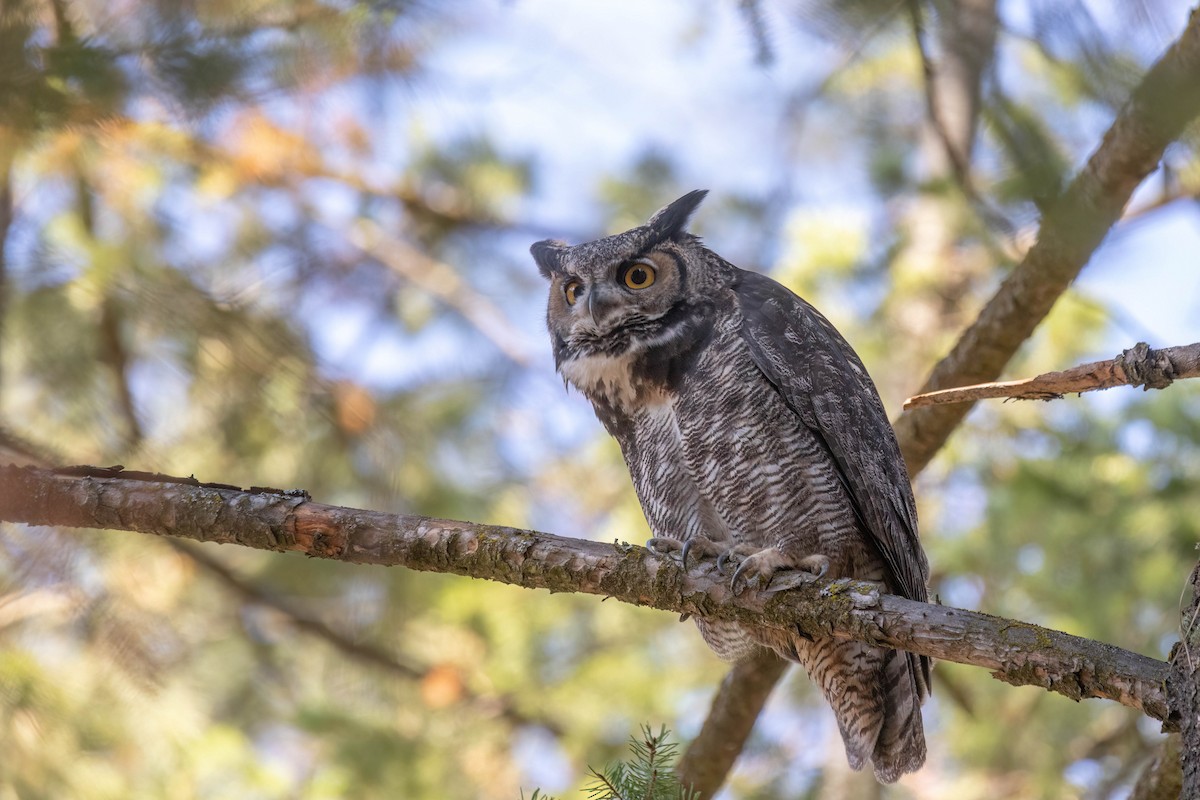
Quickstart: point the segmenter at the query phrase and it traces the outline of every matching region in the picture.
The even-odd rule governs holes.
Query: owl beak
[[[599,329],[604,329],[604,323],[606,319],[617,306],[619,299],[609,288],[602,285],[595,285],[590,288],[586,296],[588,313],[595,327]]]

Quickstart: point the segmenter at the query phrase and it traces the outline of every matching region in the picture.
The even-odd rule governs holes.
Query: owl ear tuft
[[[561,271],[561,254],[566,245],[563,241],[552,240],[544,240],[535,243],[530,247],[530,251],[543,277],[549,278],[555,273]]]
[[[651,217],[646,226],[656,233],[658,239],[677,239],[684,231],[684,227],[692,214],[707,195],[708,190],[694,190],[684,195],[663,208]]]

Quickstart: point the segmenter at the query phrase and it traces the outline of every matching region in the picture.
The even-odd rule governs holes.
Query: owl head
[[[667,340],[693,300],[702,298],[711,284],[713,262],[721,262],[684,229],[689,218],[708,192],[700,190],[686,194],[654,214],[647,223],[622,233],[573,246],[551,240],[535,243],[530,250],[543,276],[550,280],[547,320],[560,368],[566,358],[599,355],[614,357]]]

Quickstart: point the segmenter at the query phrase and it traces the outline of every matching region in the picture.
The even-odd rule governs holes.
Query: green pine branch
[[[656,735],[648,725],[642,725],[641,736],[632,736],[630,742],[631,760],[609,764],[604,770],[589,769],[593,782],[585,788],[588,800],[698,800],[700,794],[689,787],[684,787],[675,771],[678,744],[668,740],[670,733],[664,725]],[[533,792],[529,800],[555,800],[538,789]]]

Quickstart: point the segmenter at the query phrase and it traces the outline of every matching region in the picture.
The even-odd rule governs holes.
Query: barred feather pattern
[[[641,505],[654,536],[679,540],[702,538],[722,548],[738,547],[768,554],[772,564],[793,565],[816,553],[829,559],[828,576],[881,581],[889,591],[925,600],[928,566],[917,539],[915,508],[902,459],[873,384],[852,349],[817,311],[769,278],[737,269],[681,230],[690,210],[676,208],[689,194],[635,231],[572,247],[550,242],[533,246],[536,260],[552,282],[548,321],[560,373],[591,401],[600,420],[620,444]],[[696,623],[707,644],[722,658],[736,661],[762,646],[803,665],[831,705],[853,769],[871,763],[878,779],[887,783],[921,767],[927,755],[919,706],[928,692],[929,660],[864,644],[700,619]],[[645,291],[625,291],[619,281],[631,262],[652,270],[656,281]],[[571,281],[586,310],[561,292]]]

